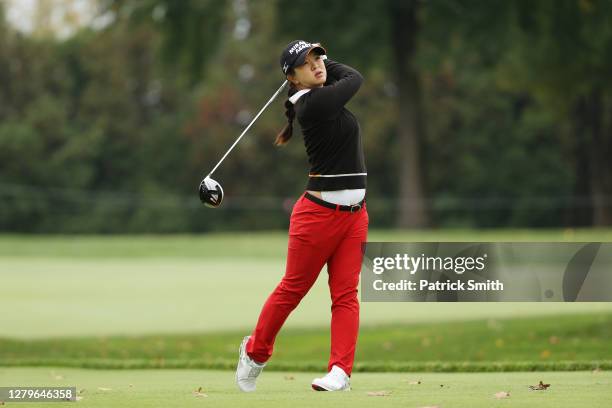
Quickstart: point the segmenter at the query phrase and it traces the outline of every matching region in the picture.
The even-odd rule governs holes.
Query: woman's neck
[[[318,86],[308,87],[301,84],[297,84],[299,85],[295,85],[296,90],[299,91],[305,89],[312,89],[318,87],[323,87],[324,85],[322,84]]]

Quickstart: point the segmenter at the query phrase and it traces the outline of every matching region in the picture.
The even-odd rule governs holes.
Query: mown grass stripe
[[[612,360],[602,360],[598,361],[546,361],[541,362],[525,361],[441,362],[437,361],[427,362],[357,362],[354,367],[354,371],[359,372],[503,372],[526,371],[567,371],[612,370]],[[145,359],[88,359],[84,360],[68,359],[6,359],[0,361],[0,367],[64,367],[98,369],[211,369],[234,370],[237,362],[233,360],[206,360],[158,359],[151,360]],[[265,368],[269,371],[317,372],[326,367],[327,362],[323,361],[298,363],[280,362],[270,364]]]

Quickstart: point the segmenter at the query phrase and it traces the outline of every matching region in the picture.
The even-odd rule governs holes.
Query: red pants
[[[334,364],[339,366],[350,376],[352,370],[359,325],[359,304],[357,295],[362,259],[362,242],[366,242],[369,219],[365,202],[362,209],[353,213],[325,207],[308,199],[304,192],[294,205],[290,219],[288,250],[286,270],[281,281],[267,299],[260,314],[257,324],[246,347],[247,355],[257,362],[265,362],[271,357],[276,336],[290,313],[293,311],[315,282],[323,266],[327,263],[328,279],[332,302],[331,311],[331,353],[328,365],[328,372]]]

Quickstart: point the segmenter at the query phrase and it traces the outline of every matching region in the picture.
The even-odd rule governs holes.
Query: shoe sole
[[[314,384],[312,384],[312,388],[316,391],[329,391],[329,390],[322,387],[318,385]]]
[[[318,391],[327,391],[331,392],[331,390],[324,388],[324,387],[314,383],[311,384],[313,390]],[[351,389],[352,388],[348,387],[341,390],[337,390],[340,391],[350,391]]]

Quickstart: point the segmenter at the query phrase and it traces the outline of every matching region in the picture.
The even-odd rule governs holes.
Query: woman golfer
[[[292,41],[283,52],[280,61],[283,73],[291,83],[286,103],[288,123],[276,138],[275,145],[283,145],[291,138],[294,118],[298,120],[303,133],[306,150],[311,167],[306,188],[293,207],[290,220],[287,262],[284,276],[263,306],[256,326],[250,336],[245,336],[239,349],[239,360],[236,373],[236,383],[241,390],[247,392],[256,390],[256,380],[272,353],[276,336],[287,318],[314,284],[323,266],[327,263],[328,279],[331,296],[331,352],[326,376],[312,380],[312,388],[318,391],[350,390],[349,378],[352,370],[359,325],[358,285],[362,259],[362,242],[366,242],[369,219],[365,203],[366,170],[359,124],[355,116],[344,105],[355,95],[364,80],[361,74],[349,66],[327,59],[326,50],[318,44],[313,44],[303,41]]]

